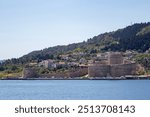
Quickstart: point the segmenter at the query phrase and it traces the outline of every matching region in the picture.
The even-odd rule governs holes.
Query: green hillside
[[[121,51],[132,50],[136,50],[140,52],[143,52],[150,48],[150,23],[141,23],[139,24],[135,24],[131,26],[125,27],[127,28],[117,30],[117,31],[101,34],[92,38],[88,39],[86,42],[76,43],[64,46],[57,46],[48,48],[38,51],[34,51],[20,58],[21,61],[25,62],[33,60],[42,60],[51,58],[55,57],[60,54],[76,51],[86,52],[90,54],[90,53],[95,52],[95,53],[103,51]]]
[[[142,23],[138,24],[135,24],[119,30],[107,33],[101,34],[92,38],[88,39],[88,40],[83,42],[70,44],[68,45],[64,45],[46,48],[42,50],[32,52],[19,58],[20,59],[14,59],[8,60],[4,63],[19,64],[24,64],[29,62],[36,61],[36,62],[48,59],[55,59],[59,58],[59,55],[64,54],[76,52],[83,52],[89,54],[108,51],[119,51],[134,50],[140,52],[144,52],[150,48],[150,23]]]
[[[135,24],[119,30],[107,33],[101,34],[92,38],[88,39],[86,41],[78,43],[75,43],[67,45],[58,46],[46,48],[42,50],[34,51],[17,59],[15,58],[0,62],[0,78],[11,77],[19,77],[22,75],[22,71],[24,67],[30,67],[31,63],[33,65],[31,66],[38,68],[40,74],[41,73],[49,73],[52,71],[49,69],[39,68],[37,67],[38,63],[42,61],[43,60],[52,59],[56,61],[57,63],[62,62],[66,63],[73,62],[80,63],[79,60],[86,61],[94,60],[99,52],[118,51],[124,52],[127,50],[133,50],[140,53],[133,57],[133,59],[137,62],[143,65],[148,73],[150,72],[150,58],[149,53],[144,53],[146,50],[150,51],[150,23],[141,23],[139,24]],[[58,71],[62,72],[71,69],[75,69],[73,68],[58,68],[60,69],[55,69],[53,70],[58,72]],[[63,56],[67,56],[71,59],[65,60],[61,57]]]

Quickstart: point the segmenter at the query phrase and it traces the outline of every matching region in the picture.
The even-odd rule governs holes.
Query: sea
[[[150,100],[150,80],[0,80],[0,100]]]

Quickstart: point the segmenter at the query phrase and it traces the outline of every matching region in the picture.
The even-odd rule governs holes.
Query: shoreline
[[[17,78],[4,78],[0,79],[1,80],[150,80],[150,76],[125,76],[127,77],[123,76],[125,77],[121,76],[123,77],[74,77],[70,78],[72,77],[66,78],[61,78],[63,77],[59,78],[52,78],[54,77],[49,78],[45,77],[33,78],[21,78],[23,77]]]

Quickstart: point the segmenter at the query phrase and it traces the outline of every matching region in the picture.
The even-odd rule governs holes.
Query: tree
[[[0,71],[4,71],[4,67],[1,66],[0,69]]]

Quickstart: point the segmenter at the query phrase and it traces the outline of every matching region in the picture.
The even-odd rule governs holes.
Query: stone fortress
[[[91,64],[89,64],[88,69],[88,76],[91,77],[119,77],[129,75],[136,75],[140,70],[141,72],[142,68],[139,64],[136,64],[135,62],[127,60],[122,56],[122,53],[118,52],[111,52],[109,53],[106,54],[108,55],[104,55],[108,57],[103,57],[103,54],[101,58],[101,60]]]
[[[79,68],[72,71],[62,72],[59,73],[59,72],[47,74],[41,74],[37,73],[34,69],[30,68],[24,68],[23,73],[23,78],[43,78],[51,78],[49,79],[55,78],[59,79],[60,78],[77,78],[78,76],[79,80],[81,77],[86,77],[90,79],[92,78],[97,79],[97,78],[102,79],[108,79],[112,77],[112,79],[122,78],[122,77],[138,75],[141,71],[144,71],[144,68],[140,65],[136,63],[133,61],[129,60],[129,57],[123,57],[123,53],[117,52],[108,52],[104,53],[99,53],[97,56],[97,60],[91,60],[88,65],[87,65],[80,67]]]

